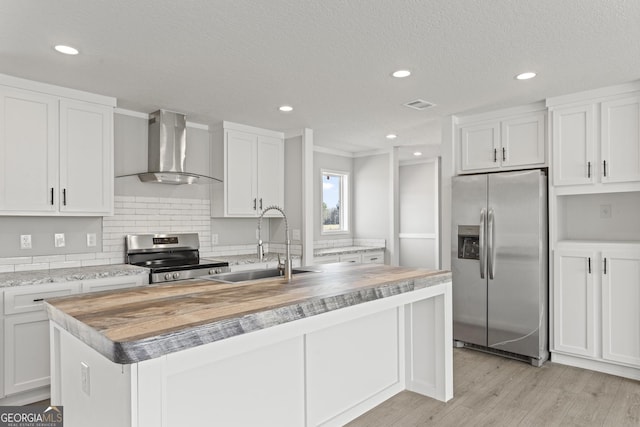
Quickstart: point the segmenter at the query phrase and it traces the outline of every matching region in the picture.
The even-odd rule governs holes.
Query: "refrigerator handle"
[[[483,208],[480,213],[479,241],[479,254],[480,272],[480,276],[483,280],[485,277],[486,254],[485,241],[485,222],[486,210]]]
[[[494,243],[494,213],[493,209],[489,209],[487,217],[487,244],[488,260],[487,264],[488,272],[489,279],[493,280],[495,275],[494,250],[495,250]]]

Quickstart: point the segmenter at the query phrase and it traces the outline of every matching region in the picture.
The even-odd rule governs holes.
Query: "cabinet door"
[[[225,190],[226,214],[230,216],[256,216],[258,212],[257,205],[257,137],[251,134],[237,131],[225,131]]]
[[[42,311],[6,316],[4,322],[4,364],[5,394],[8,395],[29,390],[50,384],[49,322],[46,313]]]
[[[640,96],[635,96],[613,101],[603,102],[601,106],[601,140],[602,182],[623,182],[640,180]]]
[[[554,335],[553,350],[584,356],[595,357],[595,331],[594,324],[595,308],[594,282],[593,278],[596,261],[595,252],[585,251],[557,251],[554,255],[553,311],[554,317]]]
[[[0,214],[49,214],[57,211],[58,141],[58,103],[55,97],[24,91],[16,90],[0,86]]]
[[[552,119],[553,135],[553,159],[554,185],[590,184],[595,182],[596,171],[595,154],[595,146],[596,142],[594,126],[594,115],[595,105],[589,104],[582,106],[557,109],[553,111]]]
[[[503,121],[501,125],[501,149],[498,156],[502,159],[502,166],[514,166],[537,165],[545,163],[545,113],[537,113],[539,114],[530,115]]]
[[[113,111],[111,107],[77,101],[61,100],[60,108],[60,212],[93,215],[107,215],[113,212]]]
[[[602,321],[603,359],[634,365],[640,367],[640,252],[633,253],[629,252],[603,251],[602,280]]]
[[[281,139],[273,137],[258,136],[258,198],[259,211],[270,206],[275,205],[284,208],[284,143]],[[269,212],[264,216],[280,216],[279,212]]]
[[[497,122],[465,127],[461,128],[461,166],[462,170],[467,171],[479,169],[485,169],[496,168],[500,166],[500,158],[498,155],[500,140],[500,124]]]

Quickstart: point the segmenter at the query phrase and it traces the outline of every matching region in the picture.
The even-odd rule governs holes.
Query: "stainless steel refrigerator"
[[[453,293],[453,334],[457,345],[466,345],[529,361],[539,367],[548,357],[548,327],[547,186],[546,177],[543,170],[523,171],[461,176],[454,177],[452,183],[452,261]]]

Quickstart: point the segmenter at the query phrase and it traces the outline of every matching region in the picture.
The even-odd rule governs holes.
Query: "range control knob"
[[[165,279],[167,280],[171,280],[172,276],[171,277],[171,273],[166,273],[164,276]]]
[[[219,268],[214,268],[209,270],[209,274],[217,274],[221,273],[221,269]]]
[[[180,273],[176,272],[174,273],[173,274],[173,279],[178,279],[180,277]]]

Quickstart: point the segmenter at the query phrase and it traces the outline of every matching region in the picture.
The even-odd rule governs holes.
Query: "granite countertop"
[[[332,264],[321,266],[322,272],[296,275],[289,284],[280,277],[229,284],[197,279],[167,283],[138,288],[50,299],[45,302],[49,317],[65,329],[115,363],[128,364],[155,358],[174,352],[342,308],[452,281],[450,272],[387,266],[376,264],[347,265]]]
[[[116,264],[112,265],[90,266],[85,267],[67,268],[5,273],[0,273],[0,287],[9,287],[50,283],[75,281],[97,279],[122,276],[141,275],[149,274],[149,269],[126,264]]]
[[[344,247],[338,247],[318,249],[314,250],[314,256],[324,256],[345,254],[358,253],[362,253],[378,251],[385,251],[385,246],[346,246]]]

